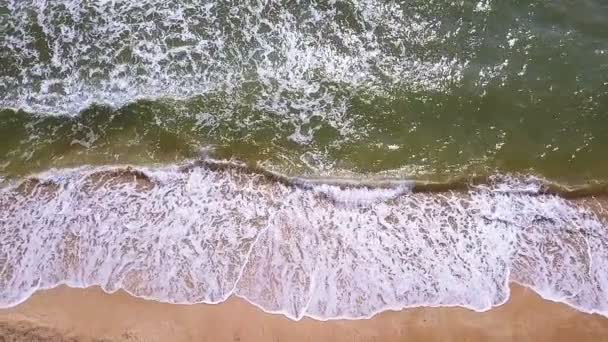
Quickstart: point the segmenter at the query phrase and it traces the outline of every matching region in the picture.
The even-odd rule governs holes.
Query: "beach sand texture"
[[[268,314],[239,298],[232,298],[220,305],[173,305],[134,298],[123,292],[107,294],[97,288],[79,289],[61,287],[37,293],[27,301],[13,308],[0,311],[0,341],[7,341],[381,341],[577,341],[608,341],[608,318],[582,313],[562,304],[544,300],[528,289],[513,284],[511,298],[506,304],[489,311],[480,313],[460,308],[419,308],[393,312],[384,312],[367,320],[342,320],[320,321],[307,318],[295,322],[281,315]]]

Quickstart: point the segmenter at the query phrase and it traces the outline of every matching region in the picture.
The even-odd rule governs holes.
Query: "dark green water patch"
[[[534,173],[553,179],[577,182],[605,180],[608,173],[608,161],[604,156],[608,146],[608,98],[603,91],[562,92],[557,90],[544,92],[515,80],[485,90],[483,95],[476,94],[476,88],[459,87],[448,93],[394,91],[383,96],[360,94],[349,101],[344,118],[352,124],[344,131],[320,117],[313,117],[304,123],[285,120],[273,113],[253,109],[245,103],[235,105],[225,96],[200,96],[185,100],[143,100],[117,109],[95,105],[74,117],[39,115],[10,110],[0,111],[0,165],[5,176],[18,176],[53,167],[63,167],[87,164],[132,164],[177,163],[208,153],[217,159],[235,159],[249,163],[262,163],[287,174],[337,174],[345,170],[359,174],[383,174],[399,177],[434,180],[482,176],[497,172]],[[295,140],[293,132],[307,133],[307,140]]]

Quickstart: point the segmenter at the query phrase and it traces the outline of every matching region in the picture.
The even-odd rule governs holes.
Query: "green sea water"
[[[608,3],[601,0],[571,1],[328,1],[246,2],[174,0],[170,1],[0,1],[0,176],[11,178],[55,168],[84,165],[127,164],[140,165],[181,163],[205,155],[254,163],[291,175],[334,176],[349,174],[433,180],[474,177],[500,173],[532,174],[569,183],[608,181]]]

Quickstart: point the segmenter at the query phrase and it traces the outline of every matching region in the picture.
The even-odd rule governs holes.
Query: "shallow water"
[[[297,320],[307,315],[318,319],[365,318],[384,310],[394,310],[417,306],[462,306],[481,311],[503,303],[509,298],[509,281],[529,286],[548,299],[564,302],[584,311],[607,314],[608,223],[603,201],[582,202],[541,193],[543,184],[537,179],[494,178],[492,182],[463,192],[412,192],[411,187],[344,187],[303,182],[288,184],[237,168],[214,169],[195,167],[158,169],[91,168],[57,171],[4,189],[0,194],[1,269],[0,286],[0,306],[11,306],[21,302],[37,289],[66,284],[77,287],[99,285],[107,292],[124,289],[133,295],[173,303],[218,303],[236,294],[265,309]]]

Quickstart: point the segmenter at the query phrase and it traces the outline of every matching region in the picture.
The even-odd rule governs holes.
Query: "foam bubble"
[[[476,310],[487,310],[506,301],[509,295],[508,283],[514,281],[537,290],[544,297],[566,303],[584,311],[606,314],[608,302],[606,222],[587,207],[576,202],[539,192],[505,191],[506,182],[473,187],[467,192],[413,193],[402,188],[351,188],[317,184],[291,185],[235,168],[216,169],[167,167],[158,169],[86,168],[48,172],[22,184],[3,187],[0,197],[0,307],[12,306],[26,299],[34,290],[65,284],[78,287],[99,285],[108,292],[123,289],[136,296],[174,303],[219,303],[231,295],[241,296],[269,312],[281,313],[295,320],[307,316],[319,319],[364,318],[384,310],[421,306],[461,306]],[[531,180],[524,180],[518,185],[528,190]],[[516,178],[508,178],[511,186],[517,190]]]

